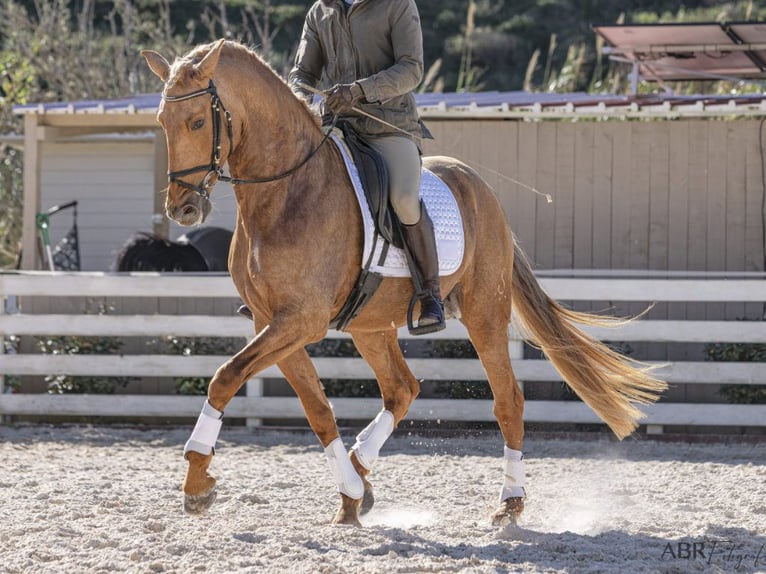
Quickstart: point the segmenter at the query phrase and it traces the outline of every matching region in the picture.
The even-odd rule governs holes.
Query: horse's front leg
[[[360,504],[365,490],[362,469],[351,460],[339,434],[335,416],[313,364],[305,349],[300,349],[278,363],[280,369],[300,399],[309,424],[324,448],[332,476],[337,486],[341,499],[341,506],[333,519],[333,524],[347,524],[360,526],[358,517]]]
[[[374,503],[373,488],[367,477],[379,455],[379,451],[394,429],[405,416],[410,406],[419,393],[420,385],[410,370],[405,361],[400,349],[396,329],[373,333],[353,333],[352,337],[357,349],[370,366],[375,374],[383,400],[383,408],[374,419],[358,436],[352,448],[351,457],[352,463],[364,481],[365,491],[359,511],[364,514],[370,510]]]
[[[223,410],[242,385],[255,374],[273,364],[302,346],[303,342],[294,336],[295,330],[277,327],[273,323],[264,329],[240,351],[218,369],[211,380],[208,391],[208,398],[203,407],[191,436],[184,447],[184,456],[188,462],[187,472],[182,487],[184,494],[184,510],[190,513],[197,514],[207,510],[216,498],[215,486],[217,480],[207,472],[214,453],[215,444],[222,425]]]

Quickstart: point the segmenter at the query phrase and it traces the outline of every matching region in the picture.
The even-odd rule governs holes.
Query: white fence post
[[[512,339],[509,344],[509,354],[512,367],[515,361],[523,360],[524,350],[524,345],[523,341],[516,339]],[[523,394],[524,391],[524,382],[521,380],[517,380],[518,385]]]
[[[247,381],[246,386],[246,395],[248,398],[253,397],[263,397],[263,378],[254,378]],[[263,425],[263,418],[246,417],[245,423],[247,427],[259,427]]]
[[[0,294],[0,317],[6,313],[6,305],[7,299],[4,294]],[[0,397],[5,393],[5,375],[0,371]],[[5,352],[5,339],[4,335],[2,331],[0,331],[0,355],[3,355]],[[0,424],[5,424],[7,421],[5,416],[0,415]]]

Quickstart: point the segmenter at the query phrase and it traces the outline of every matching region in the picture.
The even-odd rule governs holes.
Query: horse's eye
[[[204,125],[206,120],[202,119],[196,119],[192,124],[191,129],[194,130],[192,131],[201,129]]]

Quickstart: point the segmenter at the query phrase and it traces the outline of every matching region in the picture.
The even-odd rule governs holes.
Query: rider
[[[289,85],[298,96],[311,103],[315,88],[323,78],[332,86],[325,98],[325,111],[342,118],[377,151],[383,156],[389,169],[390,201],[400,221],[407,252],[419,277],[422,289],[418,294],[421,306],[420,316],[414,334],[434,332],[445,328],[444,312],[440,293],[438,259],[432,221],[419,197],[421,162],[420,139],[430,136],[418,116],[413,91],[421,81],[423,73],[422,33],[418,11],[414,0],[316,0],[307,13],[294,65],[289,75]],[[355,113],[355,107],[387,123]]]

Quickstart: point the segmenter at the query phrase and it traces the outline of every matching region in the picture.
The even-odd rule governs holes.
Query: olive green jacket
[[[287,79],[295,92],[309,101],[313,93],[301,87],[301,83],[316,88],[322,82],[329,86],[358,82],[366,97],[357,107],[419,138],[423,136],[413,93],[423,78],[423,43],[419,14],[414,0],[360,0],[347,8],[343,0],[318,0],[310,8],[306,18],[294,65]],[[380,135],[398,132],[374,120],[357,114],[346,118],[360,134]]]

